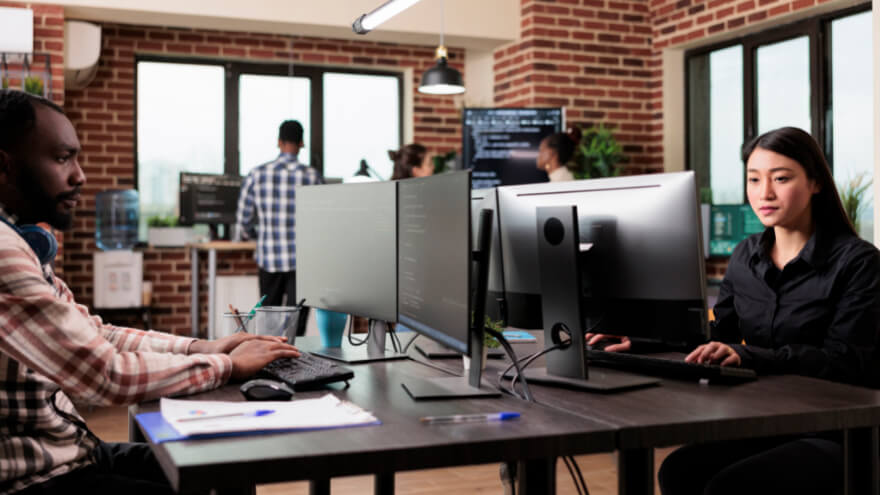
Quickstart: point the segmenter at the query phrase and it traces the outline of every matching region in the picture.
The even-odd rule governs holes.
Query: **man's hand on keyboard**
[[[719,364],[722,366],[739,366],[743,363],[740,357],[733,348],[726,344],[717,341],[713,341],[698,347],[685,358],[685,362],[704,364]]]
[[[629,338],[625,336],[621,337],[612,335],[588,333],[584,335],[587,345],[601,348],[601,350],[609,352],[624,352],[631,349],[631,342]],[[602,342],[607,340],[611,342],[603,346]]]
[[[286,337],[259,335],[250,334],[245,332],[238,332],[213,341],[205,340],[197,340],[192,343],[189,349],[189,354],[217,354],[221,353],[228,354],[244,342],[255,339],[260,340],[283,343],[287,341]]]
[[[294,347],[276,340],[256,339],[250,339],[243,342],[232,350],[229,354],[233,362],[233,369],[231,379],[236,380],[243,380],[251,377],[272,361],[283,358],[295,358],[300,356],[300,352]]]

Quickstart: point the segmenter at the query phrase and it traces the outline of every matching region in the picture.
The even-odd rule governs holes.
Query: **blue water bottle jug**
[[[139,207],[138,192],[134,190],[109,190],[96,194],[96,209],[95,216],[96,220],[95,233],[97,247],[103,250],[130,249],[136,244],[138,239]]]

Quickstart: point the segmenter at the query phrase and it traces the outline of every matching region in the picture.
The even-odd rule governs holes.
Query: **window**
[[[387,150],[398,149],[400,145],[400,81],[397,77],[338,73],[324,73],[324,137],[325,175],[329,177],[347,177],[355,174],[362,159],[383,179],[389,179],[393,171]]]
[[[177,191],[179,172],[223,173],[224,167],[224,72],[221,66],[151,62],[140,62],[137,68],[137,181],[141,206],[140,225],[141,239],[146,237],[146,222],[149,217],[176,215],[177,198],[169,197],[168,191]]]
[[[687,52],[687,146],[688,168],[696,170],[699,186],[710,189],[714,204],[737,204],[746,202],[743,168],[738,150],[744,141],[761,133],[783,126],[799,127],[813,134],[825,152],[840,187],[862,175],[863,183],[872,180],[872,136],[871,13],[868,4],[712,46]],[[873,203],[869,188],[861,210],[860,235],[872,239]]]
[[[305,147],[298,157],[300,161],[315,167],[327,177],[353,176],[362,158],[385,179],[391,176],[391,167],[386,151],[399,148],[402,138],[402,74],[377,71],[348,71],[318,67],[152,58],[144,57],[137,60],[137,183],[141,204],[141,239],[146,238],[146,218],[156,215],[178,215],[177,196],[167,191],[177,191],[180,171],[245,175],[254,167],[278,157],[278,128],[283,120],[294,119],[303,123]]]

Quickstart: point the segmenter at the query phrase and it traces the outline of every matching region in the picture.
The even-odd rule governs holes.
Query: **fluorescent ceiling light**
[[[391,18],[420,1],[421,0],[389,0],[374,10],[357,18],[352,25],[353,31],[358,34],[366,34]]]

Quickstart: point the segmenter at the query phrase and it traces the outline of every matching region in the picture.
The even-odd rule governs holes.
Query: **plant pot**
[[[148,230],[148,242],[150,246],[159,247],[181,247],[186,245],[187,243],[194,242],[196,238],[196,234],[193,228],[189,227],[150,227]]]
[[[483,346],[482,351],[482,358],[481,362],[482,364],[481,369],[485,369],[488,357],[488,347]],[[463,363],[463,367],[465,371],[469,370],[471,362],[470,356],[466,355],[462,355]]]

